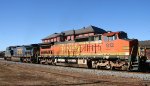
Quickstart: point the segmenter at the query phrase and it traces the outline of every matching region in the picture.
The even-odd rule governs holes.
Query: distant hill
[[[144,41],[139,41],[140,48],[141,47],[145,47],[150,48],[150,40],[146,40]]]

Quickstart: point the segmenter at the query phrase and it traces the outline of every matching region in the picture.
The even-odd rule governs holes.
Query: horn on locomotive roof
[[[107,33],[113,32],[111,31],[107,31]]]

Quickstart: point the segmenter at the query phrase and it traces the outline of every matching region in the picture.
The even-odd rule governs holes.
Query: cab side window
[[[113,36],[110,36],[109,39],[109,41],[113,41]]]
[[[108,37],[106,36],[104,36],[104,41],[108,41]]]

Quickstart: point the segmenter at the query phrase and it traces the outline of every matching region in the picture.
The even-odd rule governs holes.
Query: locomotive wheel
[[[102,67],[100,66],[96,66],[96,69],[102,69]]]
[[[108,64],[104,67],[109,70],[113,68],[112,67],[110,64]]]
[[[11,57],[12,58],[11,56],[10,58],[6,58],[7,61],[12,61]]]
[[[23,58],[20,58],[20,62],[23,62]]]
[[[54,57],[53,59],[50,60],[52,60],[51,64],[53,65],[57,65],[56,64]]]
[[[4,59],[5,60],[7,60],[5,56]]]
[[[127,65],[123,65],[122,67],[121,65],[121,70],[128,70],[128,66]]]
[[[56,63],[54,62],[52,62],[52,65],[56,66]]]
[[[132,71],[132,66],[128,66],[127,71],[130,71],[128,72]]]

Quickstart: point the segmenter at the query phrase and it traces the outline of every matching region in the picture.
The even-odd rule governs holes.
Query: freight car
[[[146,56],[149,61],[150,59],[150,40],[146,40],[148,41],[139,41],[139,46],[140,46],[142,50],[141,54],[145,55],[144,54],[146,55],[144,56]]]
[[[34,62],[44,64],[62,65],[71,66],[85,67],[92,68],[104,68],[108,69],[131,70],[137,70],[141,71],[144,69],[144,65],[147,58],[145,55],[141,54],[142,48],[139,47],[139,43],[138,40],[134,39],[128,39],[127,35],[128,34],[122,31],[114,32],[108,31],[108,32],[100,28],[93,26],[88,26],[90,27],[86,27],[76,30],[72,30],[66,31],[59,33],[55,33],[43,39],[42,38],[43,43],[36,44],[36,46],[31,45],[27,46],[22,46],[16,47],[12,49],[10,47],[5,51],[12,52],[13,49],[13,53],[10,54],[14,57],[19,57],[21,62]],[[29,52],[27,53],[28,48]],[[10,56],[5,56],[8,57]]]

